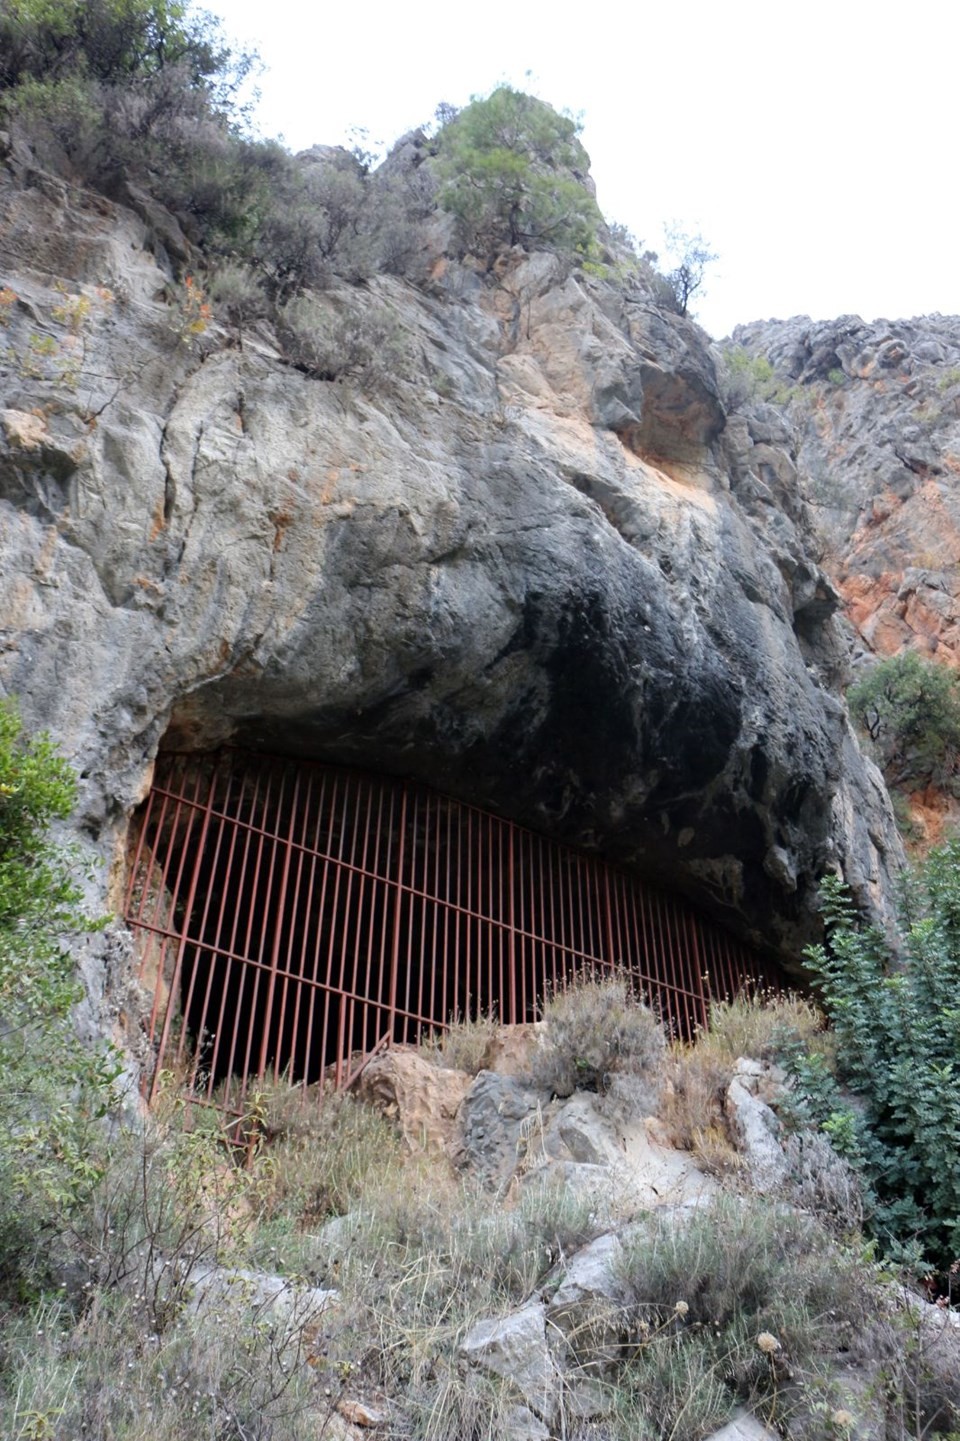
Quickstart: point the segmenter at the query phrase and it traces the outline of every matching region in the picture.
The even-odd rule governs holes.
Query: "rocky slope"
[[[844,612],[862,654],[891,655],[909,646],[951,667],[960,663],[960,319],[933,315],[905,321],[866,323],[853,315],[817,324],[802,316],[783,322],[760,322],[737,328],[732,343],[773,368],[759,385],[774,395],[798,430],[798,466],[802,484],[822,537],[822,562],[844,601]],[[917,797],[914,809],[930,840],[936,838],[951,807],[947,798]]]
[[[292,365],[266,331],[241,339],[200,315],[198,296],[166,261],[170,217],[141,217],[8,157],[0,174],[0,255],[5,343],[0,434],[0,568],[4,592],[0,687],[19,696],[28,723],[49,726],[84,777],[82,832],[112,861],[162,740],[196,749],[232,739],[413,775],[666,880],[787,957],[814,933],[817,877],[838,864],[864,901],[882,906],[901,854],[882,784],[860,755],[836,687],[845,663],[835,590],[814,559],[787,425],[770,406],[727,415],[703,332],[659,308],[641,284],[617,286],[570,271],[549,255],[512,252],[490,276],[445,254],[437,231],[425,239],[424,284],[381,277],[360,287],[333,286],[316,299],[345,325],[387,324],[390,374],[320,379]]]
[[[848,617],[870,649],[886,656],[911,643],[954,665],[959,662],[960,537],[960,317],[934,317],[867,324],[853,316],[815,324],[804,318],[739,327],[733,342],[770,361],[801,436],[799,462],[825,541],[824,561],[843,596]]]

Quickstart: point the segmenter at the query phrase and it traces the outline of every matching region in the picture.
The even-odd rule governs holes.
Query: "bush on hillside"
[[[440,204],[457,218],[466,251],[490,257],[503,247],[553,249],[566,254],[587,253],[595,243],[602,216],[586,183],[589,160],[578,139],[579,124],[538,99],[503,85],[486,98],[475,100],[444,127],[439,138]]]
[[[922,1271],[947,1273],[960,1255],[960,839],[931,853],[922,870],[905,890],[901,908],[901,932],[895,953],[880,930],[860,924],[845,885],[833,876],[824,880],[822,892],[827,941],[806,954],[834,1033],[837,1077],[832,1075],[821,1053],[797,1050],[790,1061],[798,1102],[864,1180],[866,1225],[885,1255]]]
[[[927,783],[943,784],[954,771],[960,749],[960,678],[953,670],[925,659],[912,649],[879,662],[847,691],[847,700],[852,716],[866,732],[874,746],[888,785],[909,787]]]
[[[7,702],[0,704],[0,1294],[11,1295],[43,1278],[49,1257],[49,1244],[68,1212],[81,1202],[98,1176],[96,1139],[99,1121],[113,1098],[112,1087],[118,1068],[112,1051],[82,1047],[74,1031],[71,1012],[80,995],[65,939],[89,929],[74,873],[77,860],[50,837],[51,824],[70,815],[75,799],[75,780],[44,734],[25,740],[16,710]]]
[[[644,1426],[638,1434],[653,1437],[704,1437],[722,1425],[738,1402],[758,1409],[771,1427],[783,1428],[799,1401],[787,1381],[814,1388],[824,1358],[846,1348],[874,1301],[865,1269],[852,1254],[844,1254],[812,1217],[756,1198],[747,1206],[740,1197],[719,1196],[712,1205],[687,1214],[666,1208],[645,1218],[626,1238],[616,1264],[626,1300],[622,1315],[621,1381],[638,1399]]]
[[[637,1111],[650,1105],[657,1088],[657,1073],[666,1045],[663,1029],[654,1014],[635,997],[628,977],[616,974],[602,980],[585,974],[554,994],[543,1007],[544,1035],[533,1064],[533,1083],[563,1098],[577,1090],[594,1091],[615,1111]]]

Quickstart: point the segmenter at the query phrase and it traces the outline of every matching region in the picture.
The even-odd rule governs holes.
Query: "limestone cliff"
[[[694,896],[744,933],[790,957],[816,931],[815,886],[823,870],[840,865],[862,899],[882,907],[901,852],[880,779],[860,755],[835,685],[844,665],[835,590],[815,561],[787,426],[769,406],[726,414],[707,341],[695,325],[663,311],[644,285],[592,279],[545,254],[510,253],[491,275],[447,255],[436,231],[427,237],[422,285],[382,276],[362,286],[333,285],[314,301],[350,324],[385,315],[392,338],[388,377],[321,379],[291,365],[266,328],[239,338],[197,314],[197,294],[169,269],[159,216],[145,218],[8,158],[0,175],[3,348],[0,442],[0,568],[3,598],[0,688],[18,695],[29,724],[49,726],[83,776],[82,832],[113,858],[162,740],[197,749],[230,739],[413,775],[580,845],[594,848]]]
[[[761,379],[761,387],[773,392],[797,430],[799,476],[822,537],[822,563],[839,591],[859,651],[886,657],[909,646],[952,667],[960,663],[960,319],[935,315],[905,321],[865,323],[854,315],[815,324],[805,317],[739,326],[733,344],[772,366],[772,375]],[[936,839],[951,808],[947,797],[915,797],[914,810],[929,839]]]

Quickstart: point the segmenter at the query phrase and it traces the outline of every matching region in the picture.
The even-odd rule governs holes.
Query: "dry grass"
[[[692,1044],[678,1043],[671,1047],[666,1066],[666,1085],[661,1099],[660,1114],[671,1130],[678,1145],[692,1152],[705,1170],[714,1175],[733,1175],[742,1165],[726,1118],[725,1097],[737,1059],[744,1058],[774,1062],[788,1044],[812,1045],[830,1055],[830,1037],[823,1031],[824,1017],[808,1000],[795,996],[767,996],[743,995],[732,1001],[711,1005],[709,1030],[700,1032]]]
[[[457,1020],[447,1030],[433,1034],[421,1043],[420,1050],[429,1060],[440,1066],[465,1072],[469,1075],[476,1076],[484,1066],[488,1048],[500,1029],[497,1019],[491,1016],[482,1016],[472,1020]]]
[[[667,1083],[661,1095],[660,1115],[671,1131],[678,1146],[691,1152],[706,1172],[713,1175],[731,1175],[740,1168],[741,1162],[727,1123],[724,1102],[732,1071],[731,1063],[720,1058],[702,1037],[692,1046],[677,1042],[671,1049],[666,1068]]]
[[[144,1146],[132,1135],[119,1148],[89,1213],[75,1222],[73,1264],[67,1291],[0,1316],[0,1435],[29,1441],[324,1441],[338,1403],[365,1400],[384,1412],[383,1441],[491,1441],[511,1433],[516,1394],[508,1385],[463,1370],[459,1344],[476,1320],[505,1315],[530,1298],[579,1247],[614,1224],[596,1201],[536,1174],[494,1207],[488,1193],[456,1176],[442,1157],[407,1157],[382,1117],[348,1097],[316,1109],[280,1087],[253,1099],[262,1137],[249,1170],[238,1170],[214,1123],[175,1103]],[[573,1392],[564,1392],[563,1428],[568,1441],[695,1441],[710,1434],[738,1400],[785,1424],[791,1419],[784,1371],[756,1343],[765,1330],[781,1342],[784,1364],[814,1387],[820,1358],[846,1346],[877,1310],[862,1262],[841,1251],[813,1218],[757,1201],[721,1200],[700,1215],[651,1217],[626,1240],[623,1275],[628,1304],[617,1315],[613,1352],[607,1328],[580,1328],[570,1342],[570,1385],[589,1377],[600,1410],[590,1421],[578,1418]],[[198,1316],[190,1302],[197,1265],[250,1261],[339,1292],[334,1309],[278,1313],[256,1299]],[[891,1376],[910,1375],[910,1356],[886,1324],[884,1349]],[[949,1416],[948,1402],[928,1389],[927,1415]],[[702,1074],[708,1099],[717,1091],[708,1066]],[[894,1406],[913,1393],[898,1379]]]
[[[666,1044],[663,1029],[653,1013],[637,999],[626,976],[614,975],[604,980],[582,975],[547,1001],[543,1009],[544,1036],[533,1058],[532,1079],[535,1085],[563,1098],[577,1090],[595,1091],[619,1112],[649,1109],[655,1095]]]
[[[713,1003],[710,1009],[709,1032],[699,1038],[698,1044],[705,1045],[719,1058],[732,1063],[742,1057],[763,1061],[775,1061],[788,1043],[797,1042],[808,1048],[813,1045],[822,1050],[827,1039],[824,1031],[825,1017],[811,1001],[793,994],[782,995],[744,994],[729,1002]]]

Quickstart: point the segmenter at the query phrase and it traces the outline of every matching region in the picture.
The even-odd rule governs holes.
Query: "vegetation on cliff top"
[[[297,343],[304,317],[286,310],[304,291],[321,290],[335,279],[356,283],[384,273],[425,281],[423,222],[439,210],[453,216],[459,252],[490,268],[504,248],[546,249],[601,276],[629,272],[644,283],[654,301],[683,315],[710,256],[698,237],[687,245],[676,269],[660,277],[620,228],[607,229],[595,201],[576,121],[531,96],[503,85],[459,112],[441,106],[437,135],[414,132],[402,157],[375,167],[371,153],[318,146],[296,158],[275,142],[254,138],[239,96],[258,59],[229,47],[218,21],[185,3],[157,0],[6,0],[0,10],[0,118],[48,169],[141,209],[151,200],[168,209],[175,221],[162,238],[177,276],[200,267],[209,296],[238,332],[263,317],[275,323],[294,362],[326,379],[344,372],[326,362],[329,343],[314,366],[310,346]]]

